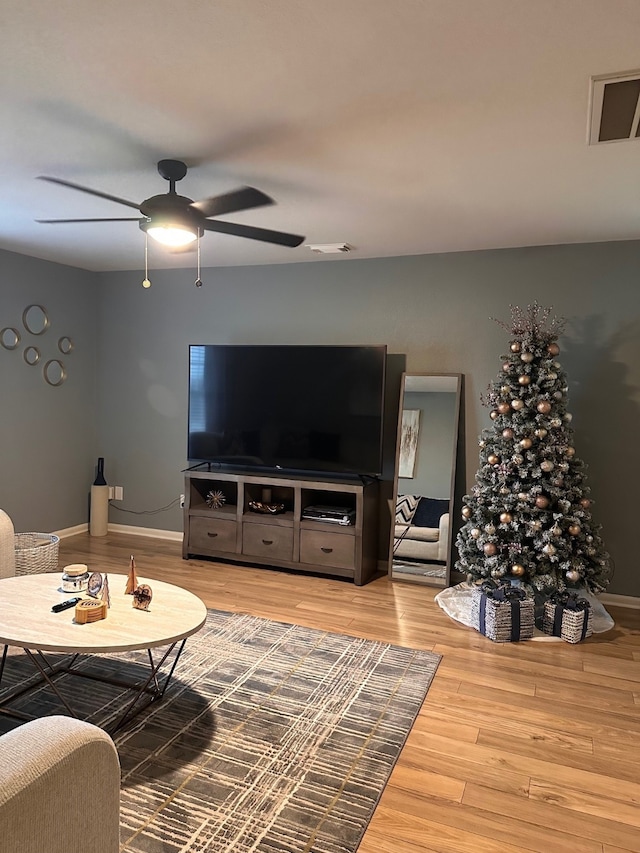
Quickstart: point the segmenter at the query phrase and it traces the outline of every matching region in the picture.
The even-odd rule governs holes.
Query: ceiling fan
[[[138,203],[57,178],[46,176],[37,176],[42,180],[68,187],[139,210],[142,217],[127,217],[84,219],[56,219],[36,220],[41,223],[52,224],[99,222],[138,221],[140,229],[163,244],[171,246],[184,246],[202,236],[205,231],[213,231],[262,241],[282,246],[296,247],[306,239],[302,236],[213,219],[220,215],[250,209],[275,203],[271,198],[259,190],[246,186],[224,194],[196,201],[176,193],[175,186],[187,174],[187,165],[181,161],[170,159],[162,159],[157,164],[159,175],[170,183],[168,193],[153,196]]]

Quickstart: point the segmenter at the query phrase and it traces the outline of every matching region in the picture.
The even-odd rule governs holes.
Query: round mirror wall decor
[[[8,350],[13,350],[17,348],[21,338],[20,334],[17,329],[10,327],[6,327],[0,330],[0,343],[2,347]]]
[[[40,361],[41,355],[40,351],[37,347],[33,346],[29,346],[25,348],[23,355],[24,360],[27,364],[31,366],[36,365]]]
[[[72,339],[68,336],[64,336],[58,339],[58,347],[59,351],[63,354],[69,354],[73,350],[74,346]]]
[[[22,317],[22,321],[25,329],[30,333],[34,335],[41,335],[46,331],[50,323],[47,313],[43,306],[36,304],[31,304],[24,309]]]
[[[43,370],[44,380],[50,385],[56,387],[61,385],[65,380],[67,375],[64,366],[60,360],[56,359],[51,359],[45,363]]]

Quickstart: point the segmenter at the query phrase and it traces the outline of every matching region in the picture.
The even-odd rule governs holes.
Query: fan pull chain
[[[201,265],[200,242],[200,229],[198,229],[197,238],[197,278],[195,282],[195,285],[197,288],[202,287],[203,283],[201,279]]]
[[[148,235],[145,231],[145,277],[141,285],[145,288],[151,288],[151,282],[148,277]]]

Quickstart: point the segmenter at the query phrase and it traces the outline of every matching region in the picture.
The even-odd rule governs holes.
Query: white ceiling
[[[640,2],[636,0],[239,0],[104,0],[100,2],[4,0],[0,14],[0,247],[93,270],[142,269],[145,238],[135,222],[64,225],[36,224],[35,218],[135,216],[127,207],[35,179],[46,174],[139,202],[168,188],[155,169],[159,158],[182,158],[191,168],[177,191],[197,200],[248,184],[273,196],[278,204],[220,218],[306,235],[306,243],[347,242],[355,247],[349,259],[550,244],[636,239],[640,237],[640,141],[587,145],[590,76],[640,69]],[[307,247],[282,248],[238,237],[207,233],[202,240],[203,266],[329,261],[346,256],[316,256]],[[150,267],[194,266],[195,254],[173,254],[150,245]]]

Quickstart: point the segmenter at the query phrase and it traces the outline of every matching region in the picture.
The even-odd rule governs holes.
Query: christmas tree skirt
[[[473,583],[464,582],[444,589],[435,596],[435,600],[444,612],[453,619],[468,627],[474,627],[471,611],[473,592],[477,587]],[[599,599],[586,591],[580,591],[580,597],[585,598],[591,606],[593,617],[593,633],[603,633],[612,629],[615,625],[614,621],[608,613]],[[550,636],[535,628],[533,640],[560,641],[559,637]]]

